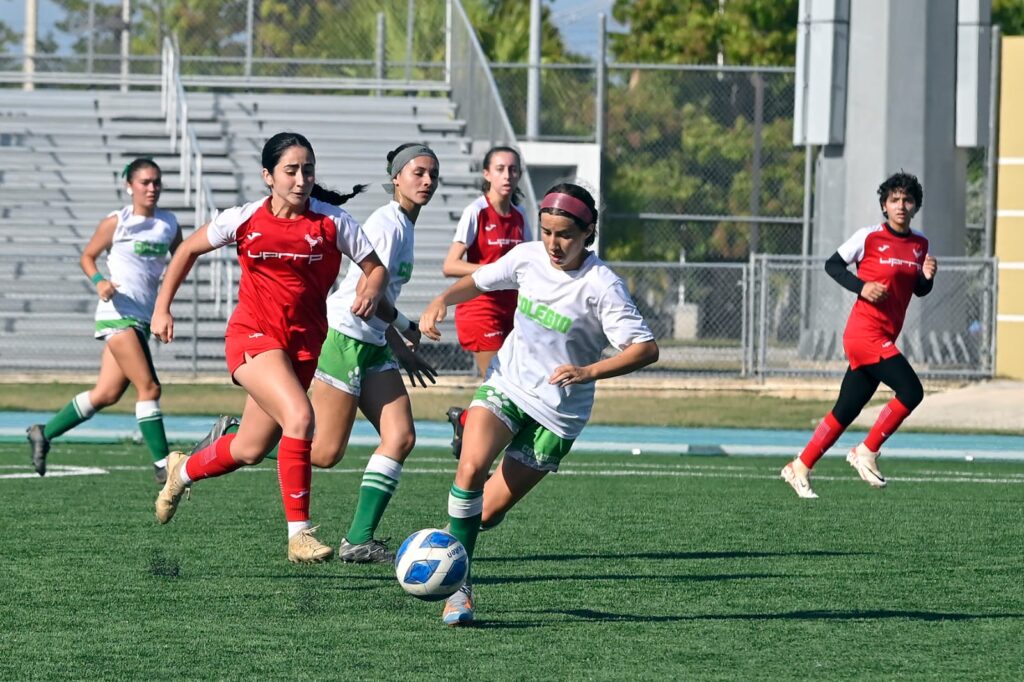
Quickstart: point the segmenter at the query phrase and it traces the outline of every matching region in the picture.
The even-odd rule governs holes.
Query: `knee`
[[[459,462],[455,478],[457,486],[465,490],[478,490],[483,488],[487,480],[487,475],[489,471],[489,467],[487,463],[473,462],[463,457]]]
[[[101,389],[95,389],[90,393],[89,400],[97,411],[98,411],[117,403],[123,393]]]
[[[913,386],[902,390],[896,395],[897,400],[901,403],[910,411],[914,410],[923,400],[924,394],[923,388],[919,382]]]
[[[295,438],[301,438],[308,439],[313,435],[314,419],[314,414],[311,407],[308,402],[303,405],[296,405],[284,414],[281,425],[283,435]]]
[[[344,448],[329,447],[317,442],[317,439],[314,437],[310,458],[311,458],[311,464],[319,468],[330,468],[336,465],[343,459],[345,452]]]
[[[260,463],[265,457],[266,453],[260,449],[245,445],[234,440],[230,446],[230,453],[232,458],[241,465],[250,466]]]
[[[138,400],[160,400],[162,393],[161,385],[154,381],[150,381],[142,384],[135,387],[138,395]]]
[[[395,455],[403,462],[414,448],[416,443],[416,437],[415,432],[411,431],[404,433],[399,436],[382,439],[381,449],[380,451]]]

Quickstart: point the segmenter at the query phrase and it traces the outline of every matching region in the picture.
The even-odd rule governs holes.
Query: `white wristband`
[[[405,316],[402,312],[396,309],[396,316],[394,320],[391,324],[400,332],[404,332],[412,329],[413,325],[410,319]]]

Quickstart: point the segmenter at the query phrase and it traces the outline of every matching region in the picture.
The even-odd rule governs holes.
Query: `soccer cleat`
[[[364,543],[356,544],[349,543],[347,539],[342,539],[338,551],[338,560],[349,563],[394,563],[395,554],[387,550],[386,542],[374,539]]]
[[[314,534],[318,526],[302,530],[288,540],[288,560],[293,563],[318,563],[330,559],[334,552],[332,548],[319,541]]]
[[[813,490],[810,485],[809,478],[809,470],[801,463],[798,471],[796,464],[799,460],[795,460],[786,465],[781,471],[781,478],[787,482],[794,490],[800,498],[811,499],[815,499],[819,497]]]
[[[161,466],[154,464],[153,470],[154,472],[154,477],[157,483],[162,486],[166,483],[167,477],[167,470],[166,466]]]
[[[876,461],[881,452],[872,452],[862,443],[850,450],[847,456],[847,461],[858,473],[863,480],[873,487],[880,488],[884,487],[888,484],[876,465]]]
[[[456,460],[460,459],[461,454],[463,431],[463,426],[461,422],[461,418],[464,412],[463,408],[457,407],[450,407],[447,412],[447,418],[453,429],[453,437],[451,443],[452,454]]]
[[[446,600],[442,615],[442,619],[445,624],[451,627],[471,625],[474,621],[474,601],[472,584],[468,582]]]
[[[214,423],[210,430],[203,439],[194,446],[190,454],[194,454],[210,445],[226,433],[228,429],[239,425],[239,420],[233,416],[221,415]]]
[[[166,475],[166,480],[158,495],[155,506],[158,523],[165,524],[171,520],[175,513],[179,502],[188,487],[181,479],[180,472],[189,458],[184,453],[176,451],[169,454],[167,458]]]
[[[27,438],[31,445],[31,457],[32,463],[38,475],[44,476],[46,471],[46,457],[50,449],[50,441],[45,437],[44,425],[40,424],[31,425],[27,430]]]

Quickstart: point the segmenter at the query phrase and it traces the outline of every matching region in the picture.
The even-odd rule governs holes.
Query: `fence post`
[[[813,207],[812,201],[813,191],[813,153],[811,145],[805,145],[804,172],[804,188],[801,245],[801,255],[803,259],[803,265],[801,274],[800,303],[801,333],[809,328],[808,302],[809,286],[809,266],[812,215]]]
[[[595,124],[595,143],[603,148],[604,144],[605,128],[606,94],[606,80],[607,76],[606,61],[607,46],[606,17],[604,13],[599,13],[598,18],[598,51],[596,69]],[[601,190],[599,186],[599,196],[603,196]]]
[[[763,123],[764,95],[764,80],[761,72],[755,72],[750,75],[754,91],[753,136],[753,150],[752,154],[750,211],[752,216],[757,217],[760,213],[760,205]],[[753,221],[750,225],[749,238],[749,251],[754,252],[760,252],[760,224]]]
[[[37,0],[26,0],[25,7],[25,19],[23,43],[24,58],[23,63],[23,72],[24,76],[23,89],[27,91],[34,90],[35,57],[36,53],[36,41],[38,24],[37,17]]]
[[[983,256],[990,257],[994,255],[994,239],[995,205],[997,193],[997,168],[999,123],[999,104],[1001,67],[1001,31],[999,25],[991,25],[991,57],[988,125],[988,144],[986,150],[986,185],[985,210],[982,252]]]
[[[453,21],[453,0],[446,0],[445,7],[445,82],[447,86],[451,87],[452,81]]]
[[[252,67],[254,36],[254,4],[253,0],[247,0],[246,13],[246,29],[245,52],[244,77],[249,78],[252,74]]]
[[[758,258],[760,262],[760,271],[759,278],[760,292],[759,318],[757,328],[759,342],[758,357],[758,374],[762,384],[766,379],[767,341],[768,278],[767,257],[762,253]]]
[[[376,39],[375,62],[375,76],[377,81],[380,82],[384,80],[385,72],[385,16],[383,12],[378,12],[376,19]],[[383,94],[383,90],[377,89],[374,94],[379,97]]]
[[[122,14],[121,12],[122,25],[120,38],[121,44],[121,79],[120,92],[128,92],[129,88],[128,81],[130,70],[129,60],[130,58],[130,29],[131,11],[130,0],[122,0]]]
[[[411,80],[414,43],[415,11],[414,0],[407,0],[406,33],[406,56],[405,79],[407,82]]]
[[[529,61],[527,91],[526,136],[527,140],[536,140],[539,136],[540,82],[541,38],[541,13],[540,0],[530,0],[529,51],[528,55]]]
[[[87,73],[92,74],[94,67],[94,52],[95,30],[95,0],[89,0],[87,14]]]

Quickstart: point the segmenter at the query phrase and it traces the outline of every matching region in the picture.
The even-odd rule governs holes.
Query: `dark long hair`
[[[144,168],[151,168],[155,170],[162,176],[162,171],[156,162],[149,158],[141,157],[135,159],[124,167],[121,174],[125,181],[129,183],[131,182],[135,173]]]
[[[578,185],[570,183],[560,183],[549,189],[545,194],[567,194],[583,202],[592,213],[593,217],[592,222],[595,226],[593,231],[585,241],[585,246],[590,246],[594,243],[597,233],[598,211],[595,200],[589,191]],[[556,208],[543,208],[539,210],[538,225],[540,224],[540,215],[545,213],[569,218],[582,230],[584,231],[590,226],[579,218],[563,210]]]
[[[296,146],[305,147],[315,162],[315,154],[311,144],[305,136],[294,132],[281,132],[268,139],[262,148],[261,161],[263,168],[272,174],[282,155],[287,149]],[[335,205],[341,205],[365,190],[368,186],[358,184],[353,186],[352,193],[342,194],[325,188],[315,182],[310,197]]]

